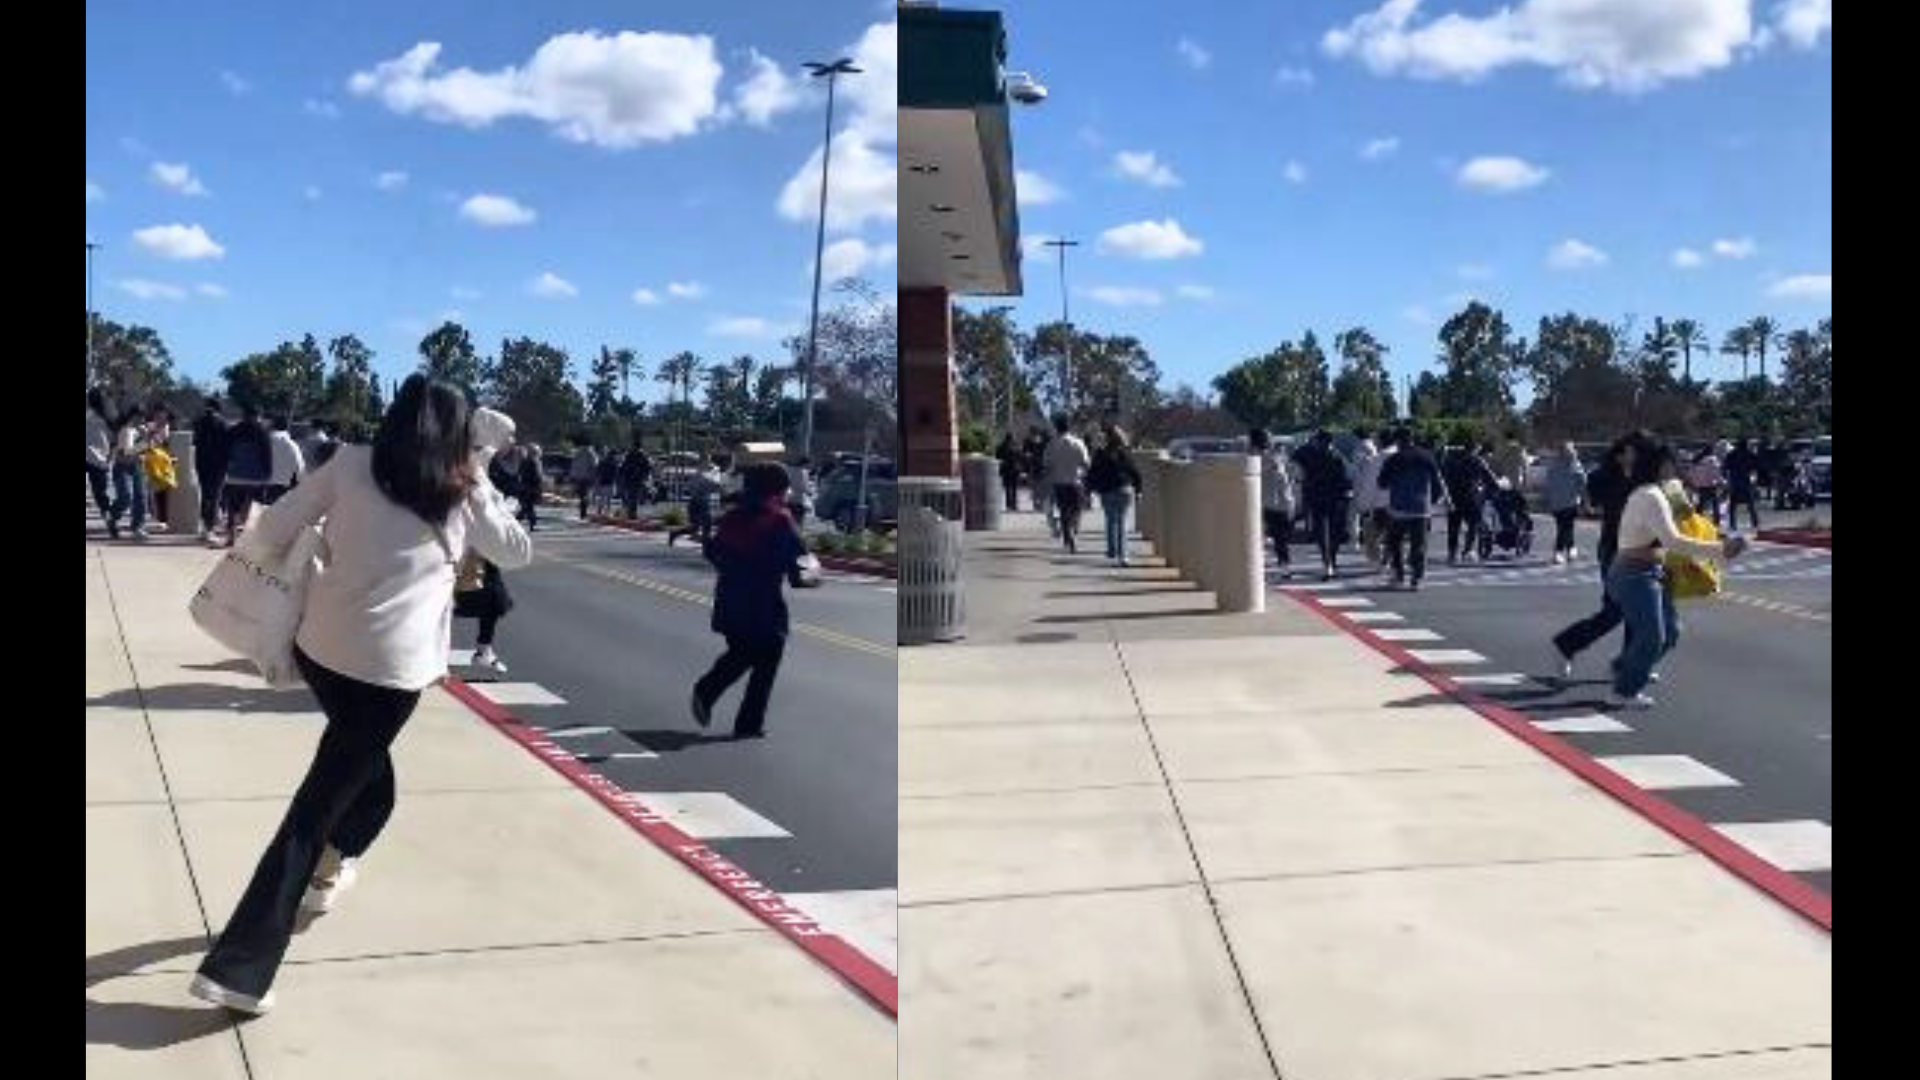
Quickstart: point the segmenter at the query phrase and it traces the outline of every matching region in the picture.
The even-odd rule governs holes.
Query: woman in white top
[[[520,567],[531,561],[531,540],[486,477],[485,464],[501,438],[475,415],[472,425],[464,392],[451,384],[417,375],[403,383],[370,448],[349,444],[261,516],[249,541],[268,551],[287,548],[307,528],[319,523],[328,553],[309,585],[294,657],[328,721],[315,757],[226,928],[201,965],[190,992],[206,1001],[256,1015],[272,1007],[271,984],[290,940],[299,908],[324,912],[355,878],[355,859],[369,848],[394,808],[395,782],[388,750],[425,690],[445,675],[456,564],[469,546],[502,567]]]
[[[1613,708],[1646,708],[1655,703],[1644,692],[1658,663],[1678,644],[1680,628],[1671,589],[1666,588],[1663,557],[1670,552],[1723,563],[1742,552],[1745,542],[1736,536],[1715,543],[1686,536],[1678,531],[1671,501],[1671,483],[1679,474],[1671,447],[1640,435],[1632,456],[1631,491],[1622,510],[1618,536],[1618,549],[1606,572],[1606,594],[1622,611],[1627,629],[1621,653],[1613,666]]]

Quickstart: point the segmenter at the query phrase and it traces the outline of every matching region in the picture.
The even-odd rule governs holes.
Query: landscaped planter
[[[1832,534],[1830,530],[1784,528],[1780,529],[1761,529],[1755,534],[1758,539],[1769,542],[1818,548],[1830,550],[1832,546]]]

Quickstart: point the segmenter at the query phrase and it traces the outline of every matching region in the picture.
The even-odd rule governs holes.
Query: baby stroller
[[[1479,557],[1484,562],[1497,550],[1513,558],[1525,556],[1532,549],[1533,527],[1525,497],[1502,478],[1497,488],[1486,499],[1482,509],[1482,525],[1479,538]]]
[[[1775,509],[1783,511],[1811,509],[1815,506],[1815,497],[1810,468],[1805,460],[1795,459],[1787,464],[1777,482]]]

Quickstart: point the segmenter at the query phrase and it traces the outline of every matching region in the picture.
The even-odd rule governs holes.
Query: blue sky
[[[1313,328],[1330,350],[1334,331],[1363,323],[1391,347],[1390,366],[1400,376],[1432,365],[1438,324],[1471,296],[1493,303],[1529,338],[1541,316],[1570,309],[1611,321],[1633,313],[1644,332],[1656,315],[1699,318],[1713,336],[1759,313],[1799,327],[1831,313],[1831,0],[1632,0],[1580,5],[1559,0],[1250,3],[1222,0],[1170,4],[1120,0],[1102,5],[1097,38],[1078,6],[1016,0],[1005,4],[1012,70],[1031,70],[1052,96],[1014,118],[1023,235],[1081,239],[1068,264],[1075,323],[1143,338],[1171,382],[1204,385],[1235,361]],[[1051,252],[1028,251],[1022,324],[1058,318],[1061,297]],[[1737,362],[1713,357],[1705,376],[1737,375]]]
[[[419,336],[445,316],[460,319],[489,354],[504,335],[530,334],[569,349],[580,373],[601,344],[634,346],[649,364],[683,348],[717,360],[743,352],[783,360],[778,339],[805,323],[824,94],[805,84],[800,62],[853,54],[870,72],[843,84],[837,112],[829,265],[893,290],[894,195],[893,42],[890,5],[711,4],[702,2],[469,4],[447,0],[250,5],[89,0],[87,40],[87,232],[98,242],[95,303],[105,317],[157,327],[185,373],[205,379],[238,357],[310,330],[323,339],[351,330],[373,347],[383,376],[411,369]]]

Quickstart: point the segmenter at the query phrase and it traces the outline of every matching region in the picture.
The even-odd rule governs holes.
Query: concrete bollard
[[[1164,535],[1162,516],[1164,501],[1165,466],[1170,459],[1164,451],[1156,451],[1136,456],[1136,464],[1141,473],[1142,487],[1139,496],[1136,517],[1139,532],[1158,552]]]
[[[1185,474],[1186,462],[1169,461],[1162,470],[1164,498],[1159,518],[1164,540],[1163,552],[1168,563],[1185,577],[1193,577],[1190,548],[1187,543],[1190,519],[1189,492]]]
[[[1218,608],[1224,612],[1261,612],[1265,610],[1264,560],[1260,516],[1260,462],[1253,456],[1209,457],[1192,463],[1190,471],[1196,506],[1205,507],[1198,561],[1208,567],[1201,586],[1215,593]]]
[[[191,430],[172,431],[168,440],[168,448],[175,458],[175,471],[177,483],[170,497],[167,525],[171,533],[177,535],[192,535],[199,529],[200,488],[195,465],[195,450]]]

